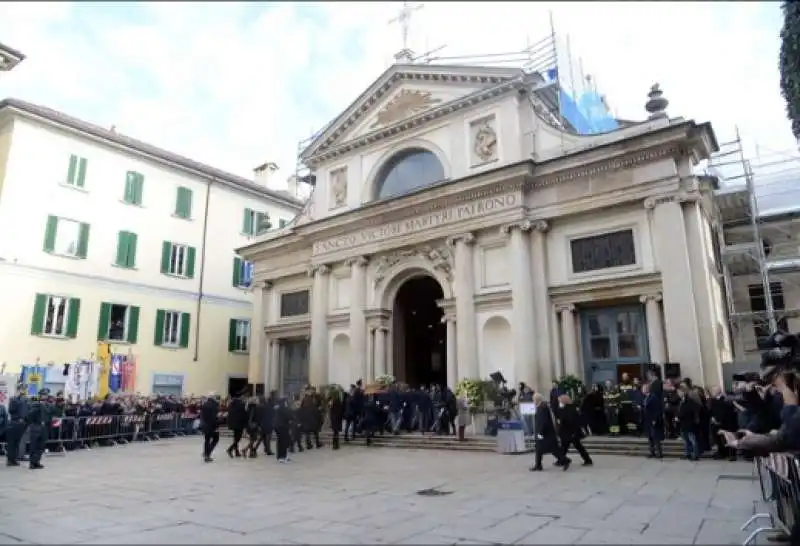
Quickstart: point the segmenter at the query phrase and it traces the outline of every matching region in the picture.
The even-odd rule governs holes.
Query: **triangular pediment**
[[[343,112],[323,129],[302,153],[301,158],[306,159],[344,142],[399,123],[423,112],[437,108],[483,89],[501,84],[522,75],[522,70],[514,68],[395,64],[383,74]]]

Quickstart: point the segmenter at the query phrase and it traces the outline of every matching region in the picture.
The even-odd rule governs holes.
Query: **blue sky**
[[[281,181],[294,171],[297,143],[341,111],[390,64],[392,53],[400,48],[400,30],[387,24],[399,8],[399,3],[148,3],[104,2],[79,4],[1,2],[0,7],[0,41],[23,51],[29,58],[14,71],[0,78],[0,96],[12,96],[49,106],[149,142],[246,177],[254,166],[269,160],[279,163]],[[797,146],[790,132],[778,86],[777,61],[781,15],[778,3],[735,2],[503,3],[429,2],[414,18],[410,45],[418,51],[446,44],[446,55],[478,54],[518,50],[550,33],[548,11],[552,9],[558,34],[570,33],[573,56],[582,56],[585,73],[590,72],[620,118],[643,119],[647,90],[658,81],[670,102],[669,114],[713,122],[720,140],[730,140],[737,124],[750,150],[784,150]]]

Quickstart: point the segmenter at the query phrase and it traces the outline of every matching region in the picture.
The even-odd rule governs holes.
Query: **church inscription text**
[[[432,211],[427,214],[369,228],[314,243],[313,255],[320,255],[350,248],[365,244],[380,242],[395,237],[414,233],[506,210],[520,206],[521,199],[518,193],[509,193],[492,196],[482,199]]]

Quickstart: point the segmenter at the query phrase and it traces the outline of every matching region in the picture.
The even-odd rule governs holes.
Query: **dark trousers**
[[[319,435],[319,431],[307,431],[304,433],[306,448],[308,449],[312,449],[312,447],[321,447],[320,437]],[[311,442],[313,438],[313,443]]]
[[[207,430],[203,432],[204,439],[203,448],[203,454],[204,458],[210,458],[213,452],[219,441],[220,436],[218,431]]]
[[[290,431],[287,429],[275,429],[276,439],[276,457],[278,460],[287,459],[287,454],[291,440],[290,437]]]
[[[244,430],[240,428],[236,428],[232,430],[233,435],[233,439],[232,443],[228,449],[228,453],[234,453],[238,456],[240,453],[239,444],[242,439]]]
[[[661,437],[658,431],[652,426],[648,428],[647,433],[649,451],[650,455],[659,458],[663,458],[663,450]]]
[[[30,446],[30,466],[36,466],[40,464],[42,455],[43,455],[45,448],[47,439],[45,435],[46,431],[44,427],[40,425],[31,425],[30,428],[29,442]]]
[[[265,454],[268,455],[272,455],[273,453],[271,448],[272,440],[272,428],[261,428],[261,436],[264,448]]]
[[[335,450],[339,449],[340,445],[340,433],[338,429],[334,429],[332,432],[332,448]]]
[[[346,419],[344,427],[344,435],[345,441],[347,441],[355,436],[356,432],[356,419]]]
[[[574,437],[570,438],[562,438],[561,443],[563,451],[565,458],[571,445],[578,453],[584,463],[592,463],[592,460],[588,452],[583,445],[581,439],[578,437]]]
[[[564,453],[560,447],[557,447],[552,454],[556,460],[559,465],[564,465],[567,459]],[[542,460],[545,453],[539,450],[535,450],[535,461],[534,468],[542,468]]]
[[[6,438],[7,444],[6,449],[7,463],[12,464],[17,463],[20,455],[19,453],[20,443],[24,433],[26,426],[23,422],[10,422],[6,431]]]

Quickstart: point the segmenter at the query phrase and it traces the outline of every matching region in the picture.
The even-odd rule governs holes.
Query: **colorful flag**
[[[96,396],[102,399],[108,395],[109,391],[110,351],[110,345],[106,343],[98,343],[97,374],[97,391]]]
[[[129,354],[123,363],[122,374],[122,390],[125,392],[135,392],[136,378],[136,358],[133,354]]]
[[[46,367],[34,365],[22,365],[21,381],[24,391],[29,396],[36,396],[43,387],[47,369]]]
[[[111,392],[116,392],[121,389],[122,377],[122,367],[125,360],[125,356],[120,354],[115,354],[111,356],[110,363],[110,369],[108,377],[109,384],[108,387]]]

